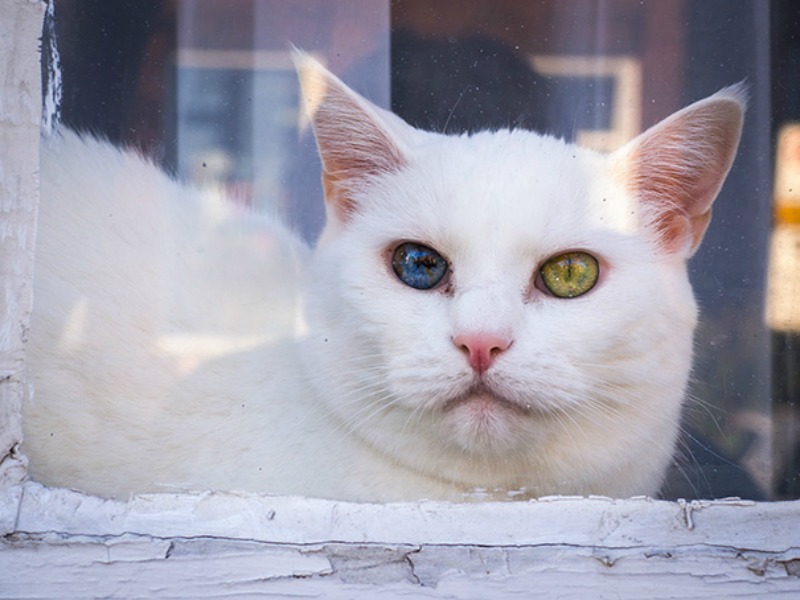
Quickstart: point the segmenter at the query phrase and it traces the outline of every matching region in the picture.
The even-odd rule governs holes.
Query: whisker
[[[454,114],[457,107],[461,101],[463,97],[470,89],[471,85],[468,84],[461,92],[452,107],[444,124],[442,128],[441,133],[446,134],[448,125]]]

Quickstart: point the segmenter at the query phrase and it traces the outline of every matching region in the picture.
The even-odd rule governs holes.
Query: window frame
[[[569,598],[608,589],[621,597],[733,597],[800,592],[800,501],[758,503],[736,499],[668,502],[642,498],[627,499],[555,497],[523,502],[459,504],[427,501],[391,504],[359,504],[316,499],[222,492],[141,495],[126,501],[105,500],[69,490],[49,488],[26,479],[26,461],[21,452],[21,405],[29,389],[25,378],[24,347],[32,303],[33,252],[38,194],[38,146],[41,117],[39,36],[47,5],[42,1],[0,0],[0,57],[9,100],[0,103],[0,201],[2,225],[0,264],[6,321],[0,332],[0,574],[0,590],[15,596],[45,596],[267,593],[280,596],[314,592],[332,597],[384,597],[410,595],[429,597],[495,597],[500,593],[539,593]]]

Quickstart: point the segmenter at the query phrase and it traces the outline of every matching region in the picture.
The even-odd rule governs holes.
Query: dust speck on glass
[[[358,92],[419,128],[451,133],[506,127],[544,131],[601,150],[612,150],[672,112],[729,84],[747,82],[750,99],[742,143],[703,245],[690,264],[702,316],[696,339],[697,354],[679,454],[662,494],[667,498],[739,496],[758,499],[800,497],[800,318],[794,305],[768,297],[779,281],[798,276],[773,238],[800,240],[799,191],[773,189],[773,175],[790,179],[800,168],[795,153],[776,165],[778,131],[800,148],[788,125],[800,121],[800,24],[793,0],[672,0],[668,2],[479,0],[256,0],[58,0],[54,28],[63,76],[61,120],[73,128],[100,133],[114,142],[137,147],[181,178],[199,184],[222,185],[237,203],[283,214],[311,241],[318,235],[324,220],[318,158],[310,129],[301,114],[299,90],[290,56],[291,43],[319,57]],[[433,289],[447,277],[447,259],[423,244],[405,243],[394,249],[391,264],[399,279],[413,288]],[[598,276],[598,263],[591,255],[576,253],[550,260],[539,273],[554,296],[574,297],[590,291]]]

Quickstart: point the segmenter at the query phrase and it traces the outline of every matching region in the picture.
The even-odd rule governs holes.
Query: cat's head
[[[499,131],[452,137],[417,130],[360,97],[309,57],[299,57],[299,69],[323,164],[328,222],[316,249],[309,282],[310,370],[330,410],[343,420],[345,430],[413,470],[468,486],[524,487],[535,493],[654,494],[673,449],[689,371],[696,308],[684,266],[704,235],[714,200],[731,165],[739,139],[743,109],[742,90],[732,87],[676,113],[608,156],[526,131]]]

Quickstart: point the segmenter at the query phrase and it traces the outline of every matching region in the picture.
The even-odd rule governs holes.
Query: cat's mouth
[[[503,409],[512,411],[518,414],[525,415],[530,414],[533,410],[531,406],[522,404],[511,400],[493,391],[484,384],[478,384],[458,396],[447,401],[443,407],[443,412],[449,412],[461,407],[467,407],[481,411],[490,411],[498,409]]]

